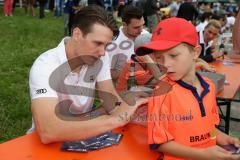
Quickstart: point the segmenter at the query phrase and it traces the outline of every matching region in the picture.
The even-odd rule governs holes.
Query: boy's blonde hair
[[[217,20],[210,20],[205,28],[205,29],[211,27],[209,26],[213,26],[213,27],[218,29],[219,31],[221,29],[221,25],[219,21]]]

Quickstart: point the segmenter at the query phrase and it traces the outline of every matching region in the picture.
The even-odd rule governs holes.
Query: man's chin
[[[88,56],[84,58],[84,60],[85,64],[90,65],[94,65],[94,63],[99,59],[97,58],[92,56]]]

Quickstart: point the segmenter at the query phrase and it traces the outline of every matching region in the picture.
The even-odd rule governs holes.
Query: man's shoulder
[[[120,26],[119,29],[119,35],[118,36],[113,42],[117,43],[121,43],[123,40],[127,40],[129,38],[124,34],[123,30],[123,26]]]
[[[48,73],[48,72],[53,70],[61,64],[61,61],[58,55],[59,53],[57,52],[57,48],[52,48],[54,49],[51,49],[41,54],[34,62],[31,68],[30,73],[30,74],[34,73],[38,73],[39,74],[43,72],[44,73]]]

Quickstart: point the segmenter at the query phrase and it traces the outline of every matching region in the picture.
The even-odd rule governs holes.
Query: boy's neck
[[[203,90],[203,89],[201,85],[200,81],[197,76],[196,73],[195,69],[193,70],[187,75],[183,78],[182,77],[182,81],[183,81],[188,84],[196,88],[198,94],[201,95],[201,94]]]
[[[191,85],[195,87],[199,86],[200,82],[198,79],[198,77],[196,75],[196,70],[194,69],[192,69],[188,74],[181,79],[183,81],[186,83]]]

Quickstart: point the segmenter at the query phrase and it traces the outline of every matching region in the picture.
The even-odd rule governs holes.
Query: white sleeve
[[[103,63],[103,65],[97,77],[97,82],[103,81],[111,79],[110,68],[110,62],[108,53],[106,51],[105,56],[102,56],[101,59]]]
[[[35,62],[32,67],[30,71],[29,80],[30,93],[31,99],[33,99],[43,97],[58,97],[57,94],[57,92],[50,87],[49,82],[49,78],[51,74],[56,67],[50,66],[49,65],[36,62]]]

